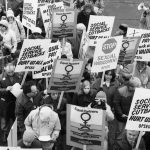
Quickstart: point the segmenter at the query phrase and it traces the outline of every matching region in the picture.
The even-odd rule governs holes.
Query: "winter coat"
[[[75,93],[73,97],[73,105],[81,106],[82,107],[86,107],[91,103],[93,102],[95,98],[95,94],[91,92],[87,94],[84,93],[80,93],[80,94]]]
[[[19,20],[14,20],[13,23],[9,23],[9,28],[14,31],[16,36],[17,42],[18,43],[22,41],[26,38],[25,33],[24,27],[23,26]]]
[[[126,122],[127,121],[127,117],[123,117],[121,116],[124,114],[128,116],[128,115],[130,108],[133,96],[133,94],[130,94],[128,90],[128,87],[126,86],[124,86],[120,88],[116,91],[114,98],[114,107],[115,115],[117,119],[118,120],[122,122]]]
[[[25,123],[26,129],[30,129],[34,131],[36,134],[38,138],[40,134],[39,123],[40,120],[39,115],[40,108],[38,108],[32,111],[31,112],[27,117],[25,120],[24,125]],[[53,134],[57,133],[58,136],[61,129],[60,121],[57,113],[51,110],[51,113],[49,117],[50,117],[49,122],[48,128],[49,132],[48,134],[49,134],[52,138]]]
[[[129,143],[126,136],[126,132],[125,131],[117,138],[116,143],[116,149],[119,150],[132,150],[134,147],[135,149],[136,143],[135,141],[135,145],[132,149],[132,147]],[[145,145],[143,139],[143,137],[140,142],[138,150],[146,150]]]
[[[19,96],[16,102],[16,108],[15,112],[17,119],[18,127],[21,128],[19,129],[23,131],[25,129],[24,122],[25,119],[31,111],[32,110],[36,108],[41,105],[41,102],[43,97],[42,92],[39,92],[33,100],[33,102],[31,101],[29,97],[28,97],[23,93]]]
[[[20,83],[21,81],[21,80],[17,75],[16,73],[11,77],[7,75],[6,75],[0,79],[0,116],[2,116],[6,118],[7,119],[14,118],[15,116],[15,104],[16,98],[10,91],[6,91],[6,89],[8,86],[12,86],[16,83]]]
[[[84,10],[82,10],[82,11],[78,13],[77,20],[77,25],[79,23],[83,23],[85,26],[87,30],[88,27],[88,25],[90,16],[91,15],[95,15],[97,14],[93,11],[90,13],[90,15],[88,15],[85,14]]]

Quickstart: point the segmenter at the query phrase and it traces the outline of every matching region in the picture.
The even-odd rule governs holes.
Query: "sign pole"
[[[60,97],[59,96],[59,101],[57,107],[57,109],[59,109],[61,105],[64,93],[64,91],[62,91]]]
[[[84,145],[83,146],[83,150],[86,150],[86,147],[88,146]]]
[[[5,8],[7,13],[8,8],[7,5],[8,5],[8,1],[6,0],[5,1]]]
[[[138,149],[141,139],[143,135],[143,132],[141,130],[138,136],[138,139],[136,145],[136,147],[134,148]]]
[[[102,75],[101,83],[100,87],[103,87],[104,78],[105,74],[105,70]]]

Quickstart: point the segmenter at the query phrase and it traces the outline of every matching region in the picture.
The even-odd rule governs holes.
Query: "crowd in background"
[[[0,4],[0,57],[1,55],[0,64],[0,140],[2,145],[6,145],[6,141],[11,127],[17,116],[18,138],[18,145],[24,148],[39,148],[45,146],[38,138],[42,133],[39,129],[39,125],[46,123],[48,124],[48,132],[51,137],[51,141],[48,145],[51,149],[62,150],[79,149],[66,144],[66,110],[67,104],[71,104],[79,106],[106,110],[105,133],[104,150],[132,150],[136,144],[139,131],[124,130],[135,89],[138,87],[150,88],[150,68],[148,62],[139,62],[122,66],[118,65],[116,69],[106,71],[104,77],[104,81],[101,85],[102,73],[95,74],[91,73],[91,69],[93,61],[93,58],[88,58],[83,75],[79,91],[76,93],[64,93],[60,107],[58,109],[57,106],[59,101],[60,93],[56,91],[55,92],[47,93],[46,86],[46,79],[32,79],[32,72],[28,72],[26,79],[22,87],[23,92],[17,99],[11,92],[12,86],[16,83],[21,84],[24,75],[24,71],[19,73],[14,72],[16,64],[23,42],[26,37],[26,28],[21,24],[21,20],[17,19],[14,13],[11,9],[4,11],[4,7]],[[87,30],[90,15],[103,15],[103,11],[105,7],[103,0],[76,0],[74,3],[74,9],[78,10],[77,20],[77,24],[83,25],[77,28],[77,36],[76,40],[65,39],[65,44],[64,49],[60,50],[62,59],[69,59],[78,58],[78,55],[83,28]],[[30,31],[29,39],[42,39],[46,38],[46,33],[39,14],[37,20],[37,26],[34,30]],[[149,150],[150,148],[149,142],[150,136],[149,132],[146,132],[141,141],[139,146],[139,150]],[[113,36],[121,35],[126,36],[128,25],[124,24],[120,24],[118,32]],[[146,24],[146,18],[149,12],[144,12],[141,18],[140,24],[144,24],[144,28],[150,29]],[[62,39],[58,39],[62,46]],[[53,38],[51,42],[56,42]],[[134,64],[135,66],[134,74],[133,72]]]

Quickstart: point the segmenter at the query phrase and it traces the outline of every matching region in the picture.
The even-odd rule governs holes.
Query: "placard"
[[[45,52],[49,49],[49,47],[51,40],[49,39],[25,39],[20,53],[16,68],[15,67],[15,72],[30,71],[34,71],[39,70],[41,69],[43,65],[44,57]]]
[[[97,43],[94,55],[93,63],[91,71],[96,73],[101,72],[103,72],[107,70],[115,69],[117,66],[118,59],[122,43],[123,36],[118,36],[109,38],[106,39],[102,39],[99,41]]]
[[[64,9],[64,7],[63,2],[58,2],[56,3],[50,4],[41,6],[40,8],[43,22],[45,29],[45,31],[47,31],[49,26],[53,27],[52,26],[51,23],[52,25],[52,14],[53,10]]]
[[[141,131],[150,131],[150,89],[140,88],[136,88],[134,94],[132,102],[129,113],[127,122],[126,127],[126,129],[130,130]]]
[[[115,18],[115,16],[102,16],[90,15],[90,17],[88,27],[87,33],[88,33],[90,39],[93,40],[99,39],[102,38],[107,38],[111,36],[112,31]]]
[[[105,133],[105,111],[100,109],[96,109],[84,107],[74,106],[76,105],[69,105],[68,103],[67,108],[67,145],[68,145],[80,148],[82,149],[84,144],[85,145],[87,146],[87,150],[92,149],[96,150],[103,149]]]
[[[119,56],[118,63],[119,64],[123,65],[126,64],[132,64],[134,60],[137,50],[139,45],[140,39],[139,37],[125,37],[122,41],[122,45]]]
[[[22,23],[26,28],[27,26],[27,28],[32,30],[34,27],[35,29],[36,23],[37,14],[38,0],[24,0],[23,8]]]
[[[140,37],[143,35],[141,34],[148,33],[149,33],[149,30],[142,29],[130,28],[128,27],[127,33],[127,37]]]
[[[58,91],[73,92],[77,92],[79,88],[81,80],[82,75],[84,70],[85,64],[86,63],[82,60],[75,60],[71,61],[66,59],[58,59],[57,61],[56,59],[54,66],[51,78],[50,79],[49,87],[48,91]]]
[[[44,60],[43,65],[43,66],[40,71],[33,71],[33,79],[42,78],[46,78],[51,77],[52,69],[53,71],[54,60],[58,57],[60,57],[60,52],[59,54],[60,48],[60,43],[58,42],[56,43],[51,43],[49,47],[48,51],[46,51]]]
[[[38,0],[38,6],[39,8],[46,5],[53,3],[53,0]]]
[[[53,11],[53,15],[52,32],[52,37],[56,39],[60,38],[64,38],[65,37],[70,39],[71,38],[75,38],[76,33],[76,29],[77,15],[76,11],[72,9],[67,9],[63,10],[57,10]]]
[[[141,35],[141,39],[138,47],[136,55],[135,60],[140,61],[150,61],[150,30],[148,33],[144,33]]]

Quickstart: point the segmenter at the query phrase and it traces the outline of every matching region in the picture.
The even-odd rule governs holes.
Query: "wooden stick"
[[[138,149],[141,139],[143,135],[143,133],[144,132],[140,131],[136,145],[136,149]]]
[[[86,150],[86,147],[88,146],[84,145],[83,146],[83,150]]]
[[[133,62],[133,67],[132,76],[134,76],[135,71],[137,62],[136,60],[134,64]]]
[[[48,89],[48,78],[46,78],[46,89]]]
[[[21,87],[22,87],[25,81],[26,77],[28,73],[28,71],[26,71],[24,75],[21,83]]]
[[[64,95],[64,91],[62,91],[60,97],[59,96],[59,101],[57,107],[57,109],[59,109],[61,105],[63,96]]]
[[[7,13],[8,8],[7,5],[8,5],[8,1],[6,0],[5,1],[5,8]]]
[[[105,74],[105,70],[102,75],[101,82],[101,83],[100,87],[103,87],[104,78]]]

